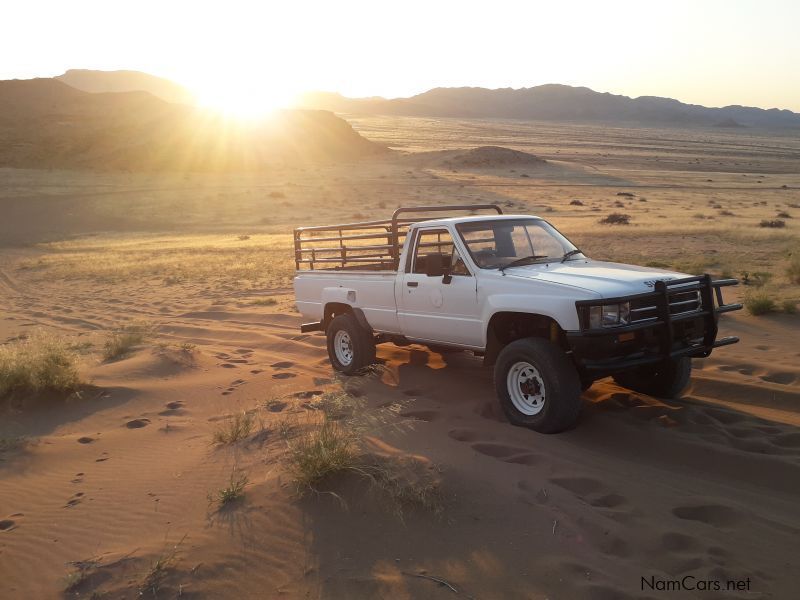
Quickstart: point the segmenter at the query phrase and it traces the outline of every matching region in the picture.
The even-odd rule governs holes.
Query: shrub
[[[665,262],[656,260],[652,260],[647,262],[645,266],[655,268],[661,268],[665,269],[671,267],[671,265]]]
[[[792,299],[786,299],[782,301],[781,306],[784,313],[791,314],[795,314],[797,311],[797,301]]]
[[[617,194],[615,195],[622,197],[627,197],[631,198],[635,197],[635,194],[630,192],[617,192]]]
[[[786,225],[785,221],[778,219],[769,220],[765,219],[760,222],[759,226],[763,228],[782,228]]]
[[[583,206],[584,204],[581,200],[575,199],[570,202],[570,205],[579,206]]]
[[[781,211],[776,214],[776,217],[783,219],[787,219],[792,217],[791,216],[788,212],[784,211]]]
[[[799,248],[793,252],[790,258],[789,266],[787,268],[787,275],[791,282],[796,284],[800,284],[800,248]]]
[[[144,321],[137,321],[125,325],[110,333],[108,338],[105,343],[104,347],[103,356],[105,360],[113,360],[125,356],[136,346],[141,344],[155,334],[156,327],[153,323]]]
[[[626,214],[620,213],[612,213],[607,216],[599,221],[599,223],[604,224],[615,224],[626,225],[630,224],[631,216]]]
[[[775,301],[765,292],[757,292],[755,293],[747,294],[744,299],[744,305],[748,312],[753,315],[764,315],[775,311],[776,307]]]
[[[47,390],[64,392],[76,389],[82,383],[77,368],[77,355],[62,338],[40,331],[35,331],[31,336],[23,340],[0,346],[0,397],[24,393],[34,393]]]

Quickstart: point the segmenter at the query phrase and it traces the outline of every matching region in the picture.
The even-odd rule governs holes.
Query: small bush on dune
[[[797,310],[797,301],[792,299],[784,299],[781,305],[783,312],[790,314],[796,314]]]
[[[144,321],[140,321],[124,325],[115,331],[111,332],[104,346],[103,356],[105,360],[113,360],[125,356],[136,346],[140,345],[155,335],[156,326],[152,323]]]
[[[314,490],[317,483],[328,475],[355,468],[357,462],[356,441],[354,434],[339,424],[324,418],[319,426],[315,427],[293,439],[289,443],[289,462],[296,483],[301,493],[308,490]]]
[[[612,213],[607,216],[599,221],[602,224],[615,224],[626,225],[630,224],[631,216],[626,214],[620,213]]]
[[[796,284],[800,284],[800,247],[792,253],[789,264],[787,268],[787,275],[792,283]]]
[[[747,294],[744,299],[744,305],[750,314],[755,315],[764,315],[775,311],[776,307],[775,301],[765,292],[757,292],[755,293]]]
[[[759,226],[763,228],[782,228],[786,225],[785,221],[778,219],[769,220],[765,219],[760,222]]]
[[[47,391],[72,391],[82,383],[77,368],[77,355],[63,338],[37,330],[27,339],[0,346],[0,397],[24,393]]]

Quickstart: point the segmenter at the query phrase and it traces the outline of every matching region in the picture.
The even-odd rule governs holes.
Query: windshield
[[[462,223],[456,226],[475,263],[481,268],[490,269],[504,267],[515,261],[529,257],[528,264],[550,262],[563,259],[568,252],[576,250],[575,246],[548,223],[540,219],[529,218],[525,219],[491,220]],[[576,253],[568,258],[581,258],[582,254]]]

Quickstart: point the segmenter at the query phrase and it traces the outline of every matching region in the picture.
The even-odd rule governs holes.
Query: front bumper
[[[581,330],[566,333],[568,343],[577,367],[587,376],[594,379],[618,372],[685,356],[702,358],[710,355],[713,348],[733,344],[740,340],[734,336],[717,339],[719,314],[741,309],[741,304],[724,304],[720,288],[739,284],[735,279],[712,281],[711,276],[707,274],[702,276],[654,282],[654,291],[625,297],[575,302],[581,318]],[[633,316],[638,316],[628,325],[592,329],[583,314],[585,307],[618,303],[631,302]],[[685,310],[688,303],[690,310]]]

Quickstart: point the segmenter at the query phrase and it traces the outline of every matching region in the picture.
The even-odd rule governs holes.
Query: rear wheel
[[[354,316],[349,313],[336,316],[330,323],[326,331],[328,352],[330,360],[334,369],[348,375],[353,375],[366,366],[374,363],[376,359],[376,348],[373,335],[360,326]]]
[[[581,407],[581,391],[580,378],[574,366],[561,348],[547,340],[539,338],[526,338],[509,343],[500,353],[496,362],[494,372],[495,389],[505,414],[512,424],[528,427],[542,433],[556,433],[571,427],[577,420]]]
[[[634,370],[617,374],[613,376],[614,381],[621,386],[634,391],[660,398],[670,399],[679,397],[688,385],[691,375],[691,358],[683,357],[678,359],[638,368]]]

